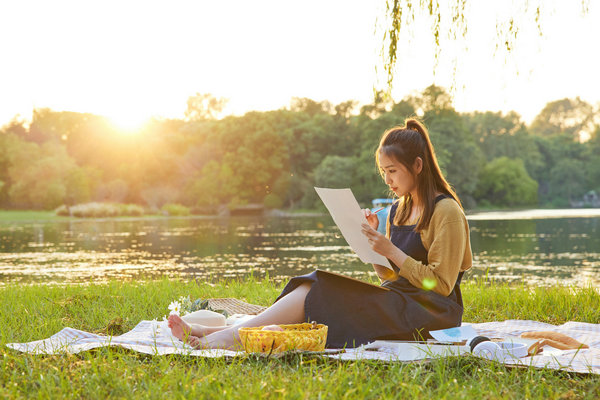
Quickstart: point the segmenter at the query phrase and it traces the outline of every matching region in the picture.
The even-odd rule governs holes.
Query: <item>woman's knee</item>
[[[307,292],[311,289],[313,283],[311,282],[305,282],[301,284],[294,290],[296,290],[308,293]]]

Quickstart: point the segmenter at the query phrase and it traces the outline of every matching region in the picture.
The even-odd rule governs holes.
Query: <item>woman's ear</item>
[[[420,157],[416,157],[412,167],[413,167],[413,172],[417,175],[419,175],[423,168],[423,159]]]

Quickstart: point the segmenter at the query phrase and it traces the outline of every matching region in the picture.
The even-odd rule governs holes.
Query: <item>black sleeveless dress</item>
[[[276,301],[286,295],[305,282],[313,283],[306,297],[304,306],[307,321],[315,321],[328,326],[327,347],[333,348],[354,347],[376,340],[384,339],[421,340],[430,337],[428,331],[460,326],[463,312],[463,307],[460,284],[463,273],[460,272],[452,292],[446,297],[437,293],[415,287],[405,278],[401,277],[394,281],[386,281],[379,287],[324,271],[317,270],[309,274],[292,278],[288,283]],[[427,252],[422,243],[420,234],[414,231],[415,225],[399,226],[391,225],[390,240],[408,255],[427,265]],[[394,217],[398,202],[390,209],[390,222]],[[436,203],[444,197],[438,196]]]

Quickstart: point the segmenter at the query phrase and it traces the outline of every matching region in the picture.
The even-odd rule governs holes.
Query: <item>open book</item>
[[[386,267],[392,269],[388,259],[372,250],[367,238],[361,231],[361,224],[367,221],[355,197],[350,189],[339,189],[319,188],[315,187],[315,189],[330,213],[334,221],[340,230],[344,238],[353,250],[364,263],[378,264]]]

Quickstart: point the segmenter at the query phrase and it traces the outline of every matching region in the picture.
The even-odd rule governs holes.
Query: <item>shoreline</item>
[[[21,210],[0,210],[0,223],[37,222],[47,222],[118,221],[160,220],[177,219],[206,219],[253,218],[259,217],[276,218],[291,218],[295,217],[304,218],[329,216],[327,212],[315,210],[305,210],[297,212],[276,209],[267,211],[263,215],[249,216],[194,215],[180,216],[174,216],[154,214],[139,216],[93,217],[80,217],[60,216],[51,211]],[[485,210],[480,209],[466,210],[465,213],[468,220],[502,220],[525,219],[570,218],[591,218],[600,217],[600,208],[536,208],[534,209],[507,209]]]
[[[199,285],[227,286],[233,282],[237,284],[244,284],[246,280],[260,284],[277,286],[286,284],[292,277],[279,277],[257,276],[250,274],[242,279],[238,277],[221,277],[205,280],[188,276],[156,276],[152,278],[138,279],[131,277],[127,279],[120,277],[111,277],[93,280],[84,280],[71,282],[54,280],[44,281],[0,280],[0,291],[9,289],[30,288],[85,288],[118,284],[129,285],[156,285],[164,281],[185,284],[189,282],[194,282]],[[504,288],[513,290],[518,289],[531,292],[542,287],[551,291],[555,289],[560,290],[567,289],[574,292],[590,290],[600,295],[600,286],[596,285],[591,281],[580,284],[569,282],[554,283],[549,285],[541,285],[535,282],[529,282],[521,280],[505,280],[476,276],[461,283],[462,288],[484,287],[492,289]],[[376,285],[381,284],[374,274],[358,277],[347,274],[343,274],[360,281]]]

